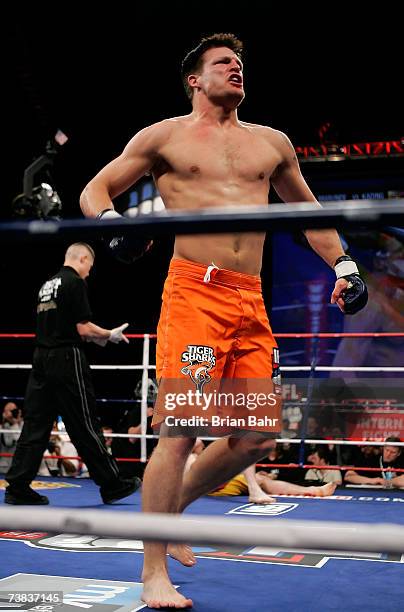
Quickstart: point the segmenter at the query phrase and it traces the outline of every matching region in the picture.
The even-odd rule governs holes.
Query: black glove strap
[[[97,214],[96,219],[101,219],[104,214],[109,211],[113,211],[115,209],[111,208],[105,208],[107,209],[103,209],[100,213]]]
[[[343,255],[339,257],[338,257],[336,261],[335,262],[334,267],[338,264],[342,262],[343,261],[353,261],[351,257],[348,255]]]

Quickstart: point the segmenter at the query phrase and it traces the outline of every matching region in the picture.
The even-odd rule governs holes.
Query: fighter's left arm
[[[331,303],[336,303],[342,311],[348,314],[353,314],[365,306],[367,302],[367,290],[356,265],[349,256],[345,255],[339,236],[335,229],[325,229],[323,230],[304,230],[305,235],[311,247],[331,267],[335,270],[337,278],[331,297]],[[308,186],[301,172],[296,153],[290,141],[285,134],[277,132],[278,148],[282,160],[278,165],[271,178],[271,182],[279,197],[284,201],[289,203],[298,202],[312,202],[321,209],[321,206]]]

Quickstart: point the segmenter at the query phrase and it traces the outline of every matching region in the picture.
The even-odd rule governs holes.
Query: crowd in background
[[[395,487],[399,488],[404,487],[404,473],[395,473],[392,469],[404,469],[404,454],[399,446],[395,446],[401,439],[397,437],[390,437],[385,440],[392,444],[382,447],[376,445],[341,446],[332,442],[328,444],[305,444],[303,453],[305,468],[298,467],[299,459],[302,455],[300,444],[289,442],[274,444],[267,457],[257,464],[257,473],[264,473],[273,480],[304,484],[308,486],[315,484],[319,486],[328,483],[362,485],[378,485],[386,488]],[[118,460],[119,469],[123,477],[137,476],[142,478],[146,464],[140,461],[140,440],[137,436],[141,433],[140,414],[140,402],[135,401],[122,411],[112,427],[108,422],[101,425],[107,450]],[[84,478],[89,476],[87,467],[80,459],[76,450],[64,428],[63,421],[54,422],[53,431],[37,477],[47,476]],[[23,423],[23,412],[16,403],[9,401],[3,405],[1,416],[0,453],[0,474],[5,474],[11,464],[11,460]],[[309,416],[306,423],[306,437],[311,440],[324,437],[318,422],[314,416]],[[152,408],[156,387],[149,389],[149,404],[147,415],[147,434],[153,434],[151,426]],[[295,436],[289,428],[288,419],[283,420],[282,438]],[[147,439],[147,457],[150,457],[156,443],[156,439]],[[117,437],[109,435],[116,433],[130,434],[134,437]],[[332,466],[353,466],[357,469],[336,469]],[[120,459],[132,459],[132,461],[120,461]],[[372,468],[371,472],[365,469]]]

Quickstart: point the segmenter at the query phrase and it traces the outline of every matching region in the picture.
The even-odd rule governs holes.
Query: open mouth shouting
[[[243,80],[241,74],[236,73],[232,73],[229,78],[229,82],[230,82],[239,88],[242,88],[243,86]]]

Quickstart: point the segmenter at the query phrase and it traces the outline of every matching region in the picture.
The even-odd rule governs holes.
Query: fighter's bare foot
[[[265,505],[271,504],[276,502],[276,499],[264,493],[263,493],[259,495],[253,495],[249,496],[249,502],[251,503]]]
[[[185,566],[190,567],[194,566],[196,563],[196,559],[191,547],[187,545],[183,544],[168,544],[167,551],[170,556],[178,561]]]
[[[333,495],[337,486],[335,483],[328,483],[322,486],[313,486],[307,487],[305,494],[310,496],[319,497],[324,497]]]
[[[146,603],[148,607],[157,609],[164,608],[169,608],[180,609],[189,608],[193,606],[192,600],[181,595],[173,586],[167,577],[163,576],[154,576],[148,580],[144,579],[143,591],[141,597],[142,601]]]
[[[320,495],[324,497],[333,495],[337,486],[335,483],[328,483],[318,488],[322,491]]]

